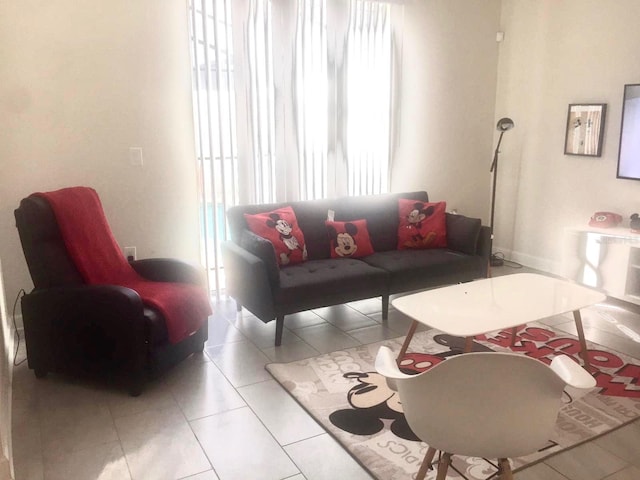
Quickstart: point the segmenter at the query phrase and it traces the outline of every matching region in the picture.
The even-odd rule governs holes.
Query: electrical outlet
[[[129,147],[129,161],[131,166],[143,167],[143,153],[141,147]]]
[[[136,260],[136,248],[135,246],[131,246],[129,247],[124,247],[124,254],[127,260],[128,261],[132,261]]]

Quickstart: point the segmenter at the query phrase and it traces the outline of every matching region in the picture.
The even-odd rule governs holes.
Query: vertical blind
[[[327,194],[328,105],[327,46],[326,4],[325,0],[306,0],[299,3],[295,44],[296,116],[300,194],[301,199],[312,199],[325,198]]]
[[[388,4],[368,1],[356,0],[351,2],[350,22],[348,27],[346,68],[347,74],[347,129],[345,137],[348,178],[348,195],[354,195],[382,193],[388,191],[389,178],[391,95],[391,49],[390,8]]]
[[[275,202],[275,150],[274,90],[272,42],[272,26],[271,2],[264,0],[251,0],[248,8],[246,49],[247,55],[247,72],[249,115],[251,138],[251,143],[253,150],[251,157],[254,175],[253,188],[255,201],[261,203]]]
[[[192,0],[190,11],[190,28],[192,51],[193,106],[194,110],[200,205],[202,260],[209,273],[209,286],[217,291],[221,285],[220,272],[220,243],[226,236],[225,212],[228,205],[236,205],[238,196],[238,183],[235,126],[236,111],[234,94],[233,55],[231,36],[230,1]]]

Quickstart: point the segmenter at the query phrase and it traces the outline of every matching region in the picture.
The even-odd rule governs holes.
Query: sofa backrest
[[[335,211],[335,221],[346,221],[362,219],[366,219],[372,244],[375,251],[395,250],[397,245],[397,231],[399,223],[398,204],[398,198],[406,198],[421,201],[428,201],[428,194],[424,191],[348,197],[329,199],[254,205],[235,206],[228,209],[227,214],[231,239],[239,245],[242,231],[248,228],[243,214],[253,214],[266,212],[289,205],[293,208],[300,228],[304,235],[309,259],[322,259],[330,257],[330,243],[325,224],[327,217],[328,210]]]

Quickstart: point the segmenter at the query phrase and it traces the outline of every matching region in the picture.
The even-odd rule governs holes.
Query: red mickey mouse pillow
[[[439,248],[447,247],[446,222],[446,202],[434,202],[436,203],[423,202],[407,199],[399,199],[398,204],[400,219],[398,233],[398,249],[416,249]]]
[[[357,258],[367,256],[373,254],[374,250],[371,243],[366,220],[362,219],[347,222],[329,221],[325,221],[331,244],[331,258]]]
[[[280,266],[297,264],[306,261],[307,257],[307,252],[303,233],[297,224],[297,220],[292,207],[288,206],[269,212],[254,214],[243,214],[248,226],[253,233],[270,241],[274,246],[278,263]]]

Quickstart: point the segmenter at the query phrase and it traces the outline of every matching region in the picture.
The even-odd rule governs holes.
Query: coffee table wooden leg
[[[511,331],[511,341],[510,345],[511,347],[515,346],[516,339],[517,335],[518,327],[516,326],[517,327],[513,327]]]
[[[586,340],[584,334],[582,322],[581,315],[579,310],[573,311],[574,319],[581,347],[581,351],[580,354],[584,362],[584,367],[590,367],[587,350]]]
[[[465,344],[463,353],[468,353],[472,351],[473,347],[473,338],[475,337],[466,337],[465,340]]]
[[[397,360],[398,366],[405,355],[409,345],[415,332],[419,322],[413,320],[406,337],[404,342],[398,355]]]

